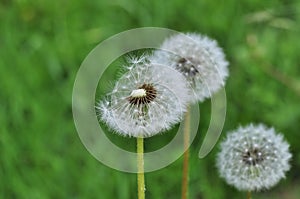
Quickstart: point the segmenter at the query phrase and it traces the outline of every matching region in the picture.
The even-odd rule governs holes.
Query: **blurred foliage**
[[[234,129],[240,124],[264,122],[282,132],[290,143],[293,155],[292,168],[287,174],[287,178],[269,191],[255,194],[253,198],[278,198],[295,199],[300,197],[299,187],[300,183],[300,135],[299,131],[300,113],[300,81],[299,58],[300,46],[299,38],[300,28],[300,1],[292,0],[275,0],[271,1],[251,0],[203,1],[205,0],[189,1],[180,0],[168,1],[154,0],[150,1],[140,0],[91,1],[1,0],[0,5],[0,102],[2,111],[0,113],[0,198],[16,199],[99,198],[109,198],[128,199],[136,198],[136,176],[111,169],[98,162],[87,151],[81,143],[73,123],[71,105],[72,88],[76,73],[85,57],[98,43],[119,32],[133,28],[147,26],[158,26],[185,32],[199,32],[216,39],[223,48],[230,63],[230,76],[226,84],[227,100],[227,116],[222,137],[230,130]],[[201,120],[198,135],[191,148],[190,183],[190,198],[220,199],[225,198],[245,198],[245,194],[230,187],[218,176],[215,166],[215,156],[217,147],[205,158],[200,160],[197,155],[210,119],[210,104],[209,100],[201,104]],[[147,198],[180,198],[181,174],[182,158],[162,170],[146,174]],[[174,135],[164,135],[147,140],[146,145],[149,149],[159,147],[161,142],[167,142]],[[109,137],[124,146],[130,141],[113,134]]]

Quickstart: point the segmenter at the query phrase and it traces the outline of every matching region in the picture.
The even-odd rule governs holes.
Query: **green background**
[[[163,27],[185,32],[198,32],[216,39],[223,48],[230,63],[230,76],[226,84],[227,102],[227,115],[222,137],[238,126],[250,123],[265,123],[283,133],[290,144],[293,155],[291,170],[287,174],[287,178],[270,190],[254,194],[253,198],[280,198],[293,199],[300,198],[300,135],[299,131],[300,113],[300,55],[300,1],[285,0],[263,1],[259,0],[193,1],[177,0],[164,2],[160,0],[145,1],[127,1],[123,0],[109,1],[72,0],[66,1],[21,0],[17,1],[1,0],[0,5],[0,131],[0,198],[7,199],[70,199],[91,199],[95,198],[108,199],[112,198],[125,199],[136,198],[136,175],[124,173],[106,167],[91,156],[80,141],[73,122],[71,105],[73,85],[76,73],[87,54],[100,42],[117,33],[133,28],[149,26]],[[218,175],[215,165],[215,154],[219,151],[217,146],[205,159],[198,159],[197,155],[204,136],[202,132],[207,130],[210,117],[210,100],[200,104],[201,118],[199,132],[191,147],[190,180],[190,197],[199,199],[246,198],[246,194],[227,185]],[[182,157],[164,169],[146,174],[147,198],[180,198]],[[146,140],[146,150],[160,146],[160,142],[169,140],[173,135],[169,133]],[[111,133],[110,138],[123,147],[134,148],[132,139],[123,138]]]

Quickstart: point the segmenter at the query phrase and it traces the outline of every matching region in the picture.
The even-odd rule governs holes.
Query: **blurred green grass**
[[[233,0],[221,1],[188,1],[178,0],[162,2],[157,0],[149,1],[82,1],[78,0],[70,1],[22,0],[16,1],[2,0],[0,4],[0,101],[2,110],[0,114],[0,198],[11,199],[29,198],[34,199],[79,198],[116,198],[123,199],[136,198],[136,176],[112,170],[95,160],[86,150],[80,141],[73,123],[71,105],[72,88],[76,73],[86,55],[100,42],[112,35],[131,28],[150,26],[158,26],[185,32],[189,31],[202,33],[216,39],[224,49],[230,64],[230,76],[226,85],[228,105],[226,122],[222,136],[240,124],[246,124],[252,122],[262,122],[273,126],[283,133],[290,143],[293,155],[292,168],[287,174],[287,179],[282,181],[268,192],[256,194],[254,198],[278,198],[295,199],[300,197],[299,189],[300,179],[300,136],[299,132],[300,112],[300,80],[299,59],[300,45],[299,39],[300,27],[300,2],[295,0],[269,1],[248,0],[242,1]],[[197,154],[210,118],[210,101],[201,104],[201,119],[199,133],[191,148],[190,198],[218,199],[223,198],[245,198],[245,193],[238,192],[219,178],[215,166],[215,156],[217,147],[204,159],[198,159]],[[147,198],[180,198],[181,158],[171,165],[159,171],[146,174]],[[147,143],[149,147],[156,146],[158,139],[154,138]],[[121,140],[118,136],[111,135],[111,139]],[[169,135],[164,135],[166,141]]]

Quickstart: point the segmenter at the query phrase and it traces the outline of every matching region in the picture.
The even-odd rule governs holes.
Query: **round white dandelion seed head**
[[[143,137],[149,137],[169,129],[175,124],[180,122],[185,111],[190,98],[188,85],[185,80],[184,76],[173,68],[151,63],[144,56],[140,58],[131,58],[129,61],[128,71],[118,80],[112,92],[107,95],[106,99],[98,103],[96,107],[99,113],[101,120],[105,122],[111,129],[124,136]]]
[[[193,33],[188,33],[184,34],[179,34],[172,36],[164,41],[159,50],[155,51],[151,59],[151,61],[172,67],[181,72],[186,77],[192,88],[192,102],[203,101],[207,98],[210,98],[212,94],[216,92],[225,85],[225,81],[228,76],[228,63],[225,58],[223,51],[218,45],[216,41],[205,36]]]
[[[217,166],[221,177],[225,179],[227,183],[234,186],[239,190],[252,191],[257,191],[270,188],[278,183],[280,179],[285,178],[285,172],[289,170],[290,167],[289,162],[292,156],[289,150],[289,144],[286,142],[281,134],[276,134],[274,128],[268,128],[261,124],[256,126],[251,124],[245,127],[241,127],[235,131],[229,133],[226,138],[221,144],[221,150],[217,157]]]

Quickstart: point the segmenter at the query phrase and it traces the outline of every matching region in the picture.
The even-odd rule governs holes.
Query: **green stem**
[[[185,149],[184,156],[183,164],[182,179],[182,199],[187,199],[188,197],[188,190],[189,172],[189,151],[190,133],[190,115],[189,106],[188,108],[185,116],[184,127],[184,139],[183,137],[184,143],[184,151]]]
[[[251,199],[252,198],[251,195],[251,191],[248,191],[247,194],[247,199]]]
[[[138,199],[145,199],[145,188],[144,171],[144,159],[143,155],[144,151],[144,142],[143,138],[139,137],[137,139],[137,163],[138,171],[137,175],[138,191]]]

